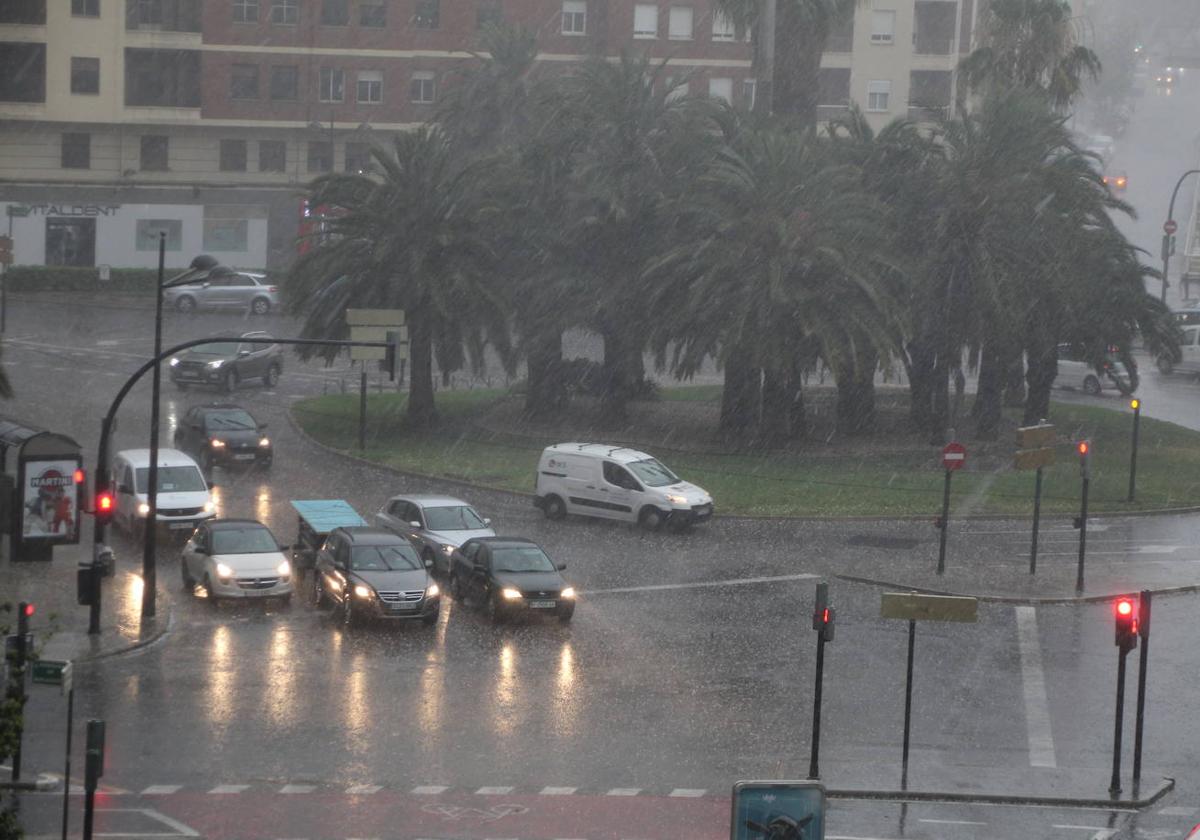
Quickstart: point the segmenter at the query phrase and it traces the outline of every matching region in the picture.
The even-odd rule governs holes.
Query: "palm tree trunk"
[[[791,378],[783,368],[768,368],[763,370],[762,389],[762,413],[759,431],[759,437],[762,444],[773,447],[786,443],[791,427],[790,419],[791,395],[787,386]]]
[[[821,58],[828,36],[828,30],[803,21],[797,2],[781,2],[777,5],[775,64],[773,92],[773,109],[776,114],[795,116],[800,126],[815,126],[817,117],[818,79]]]
[[[993,341],[984,346],[982,351],[974,414],[976,421],[975,438],[979,440],[995,440],[998,435],[998,428],[1001,417],[1002,399],[1005,382],[1004,362],[999,349]]]
[[[744,442],[756,425],[761,399],[761,371],[752,365],[751,356],[746,348],[735,344],[729,348],[724,363],[724,377],[719,426],[719,431],[724,438],[731,441]]]
[[[1027,349],[1027,363],[1026,380],[1028,389],[1023,418],[1024,425],[1033,425],[1049,417],[1050,397],[1051,386],[1057,374],[1057,347],[1053,340],[1042,340],[1032,339]]]
[[[412,313],[410,323],[410,338],[411,372],[406,424],[410,429],[425,430],[432,427],[437,418],[435,402],[432,365],[433,357],[433,341],[429,320],[419,309]]]
[[[1016,348],[1006,361],[1005,370],[1005,382],[1004,405],[1008,407],[1016,407],[1023,406],[1026,398],[1025,377],[1025,367],[1023,353],[1020,348]]]
[[[923,430],[930,428],[932,424],[932,408],[933,400],[935,355],[928,341],[921,339],[916,339],[908,344],[905,362],[910,390],[910,423],[914,429]]]
[[[950,422],[949,413],[950,400],[949,395],[949,353],[944,351],[939,353],[933,367],[932,386],[932,411],[928,431],[930,443],[938,445],[945,443]]]
[[[806,409],[803,389],[805,369],[807,360],[802,352],[792,353],[791,366],[789,373],[789,392],[791,396],[791,401],[789,409],[789,417],[790,423],[788,433],[790,439],[801,439],[807,437],[809,431],[806,414]]]
[[[531,417],[544,417],[560,413],[567,405],[567,394],[562,374],[562,332],[557,332],[549,336],[539,336],[531,340],[527,360],[527,386],[524,414]]]
[[[874,376],[878,361],[878,354],[864,350],[855,367],[846,369],[838,374],[836,384],[837,388],[836,421],[838,432],[845,435],[855,435],[871,431],[874,427],[876,416]]]
[[[629,342],[620,329],[606,327],[601,330],[604,347],[604,357],[602,365],[599,422],[602,426],[610,428],[622,425],[627,421],[627,409],[632,387],[630,379]]]

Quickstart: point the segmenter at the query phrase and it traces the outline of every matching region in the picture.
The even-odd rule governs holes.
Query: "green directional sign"
[[[28,206],[9,204],[6,209],[8,216],[15,217],[26,217],[30,215],[32,208]]]
[[[68,660],[37,660],[32,663],[31,676],[32,682],[43,684],[60,686],[64,693],[70,689],[72,677],[72,663]]]
[[[972,623],[977,621],[977,599],[972,597],[934,595],[900,592],[887,592],[882,594],[881,605],[881,617],[914,621],[947,621]]]

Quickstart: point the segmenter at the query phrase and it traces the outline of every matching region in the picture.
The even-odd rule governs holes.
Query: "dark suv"
[[[249,332],[239,337],[233,336],[220,338],[211,343],[190,348],[172,358],[169,363],[170,377],[177,387],[183,390],[193,385],[217,386],[231,393],[244,381],[259,379],[269,388],[277,384],[283,369],[283,351],[280,345],[248,342],[244,339],[272,339],[266,332]]]
[[[316,557],[313,584],[313,604],[318,607],[331,602],[345,627],[354,624],[361,619],[419,619],[428,625],[436,623],[440,612],[440,594],[438,586],[429,575],[428,568],[407,539],[385,530],[366,527],[340,527],[332,530]]]
[[[175,448],[189,454],[207,475],[214,465],[230,466],[240,464],[265,468],[271,465],[273,457],[271,442],[265,434],[266,424],[257,422],[243,407],[231,404],[212,404],[192,407],[184,416],[174,436]]]

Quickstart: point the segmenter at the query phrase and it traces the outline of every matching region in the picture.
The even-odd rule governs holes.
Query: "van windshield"
[[[664,465],[653,458],[629,463],[628,467],[645,485],[655,487],[678,483],[681,480]]]
[[[187,466],[159,467],[157,471],[157,493],[205,491],[208,489],[203,477],[197,467],[188,465]],[[143,493],[148,491],[149,467],[136,469],[136,492]]]

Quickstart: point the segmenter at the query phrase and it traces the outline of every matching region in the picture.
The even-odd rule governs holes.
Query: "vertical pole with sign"
[[[1043,477],[1043,467],[1036,468],[1035,487],[1032,527],[1032,535],[1029,574],[1036,575],[1039,526],[1040,522],[1040,505],[1042,493]]]
[[[815,669],[813,719],[810,758],[809,779],[819,779],[819,757],[821,713],[823,686],[824,650],[826,642],[832,640],[834,629],[834,612],[828,603],[828,583],[822,582],[817,584],[812,626],[818,633],[818,638]]]
[[[1077,571],[1076,592],[1081,594],[1084,589],[1084,580],[1087,524],[1088,498],[1091,473],[1091,442],[1086,440],[1077,443],[1077,450],[1080,456],[1081,488],[1081,511],[1078,523],[1080,534],[1079,538]]]
[[[939,520],[940,534],[937,574],[944,575],[950,502],[951,482],[953,472],[961,468],[965,463],[966,451],[962,444],[955,441],[953,431],[950,432],[951,441],[943,449],[942,458],[944,470],[944,487],[942,513]]]
[[[1133,415],[1129,483],[1127,501],[1132,503],[1135,499],[1137,456],[1139,433],[1140,409],[1140,400],[1135,398],[1130,401]]]
[[[1141,638],[1141,646],[1139,666],[1135,723],[1133,769],[1133,781],[1136,787],[1140,781],[1145,710],[1145,697],[1148,668],[1148,654],[1150,630],[1152,591],[1142,590],[1139,597],[1138,614],[1138,632]]]

